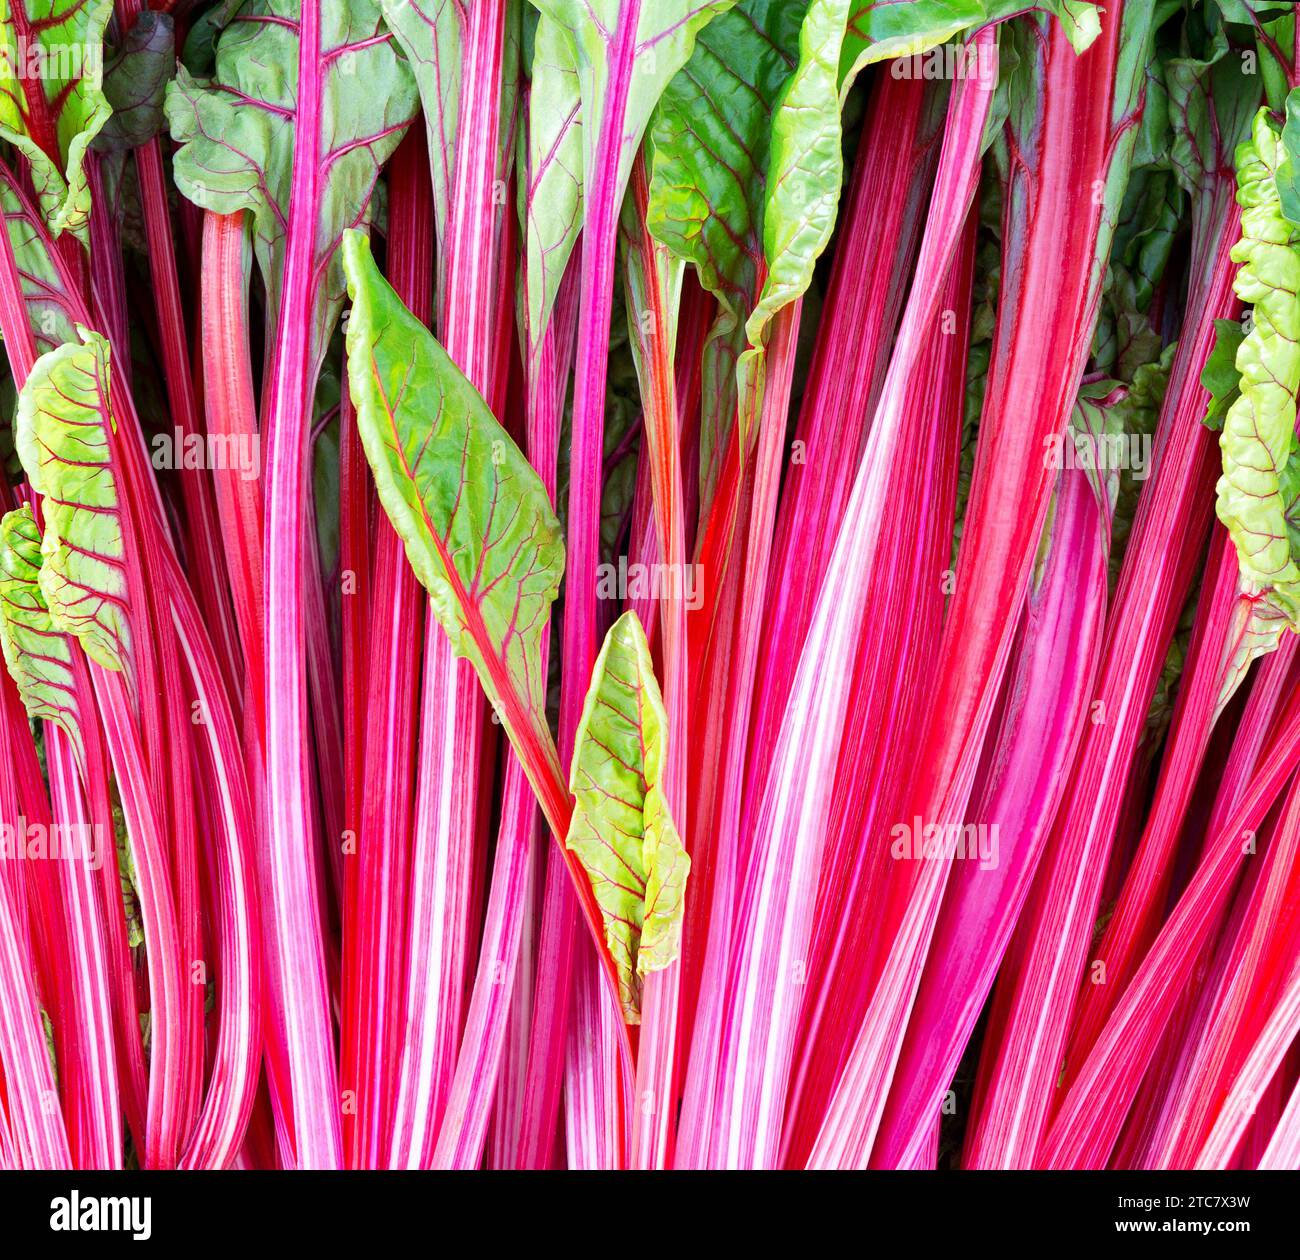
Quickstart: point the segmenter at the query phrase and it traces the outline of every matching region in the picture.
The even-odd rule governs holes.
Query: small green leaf
[[[12,143],[27,159],[42,214],[55,237],[68,230],[85,243],[90,210],[90,195],[85,166],[86,150],[107,120],[111,109],[103,91],[102,39],[114,6],[110,0],[7,0],[5,18],[0,24],[0,137]]]
[[[539,343],[550,317],[564,272],[581,228],[583,207],[583,133],[580,88],[571,46],[562,28],[543,14],[537,24],[534,42],[527,142],[527,178],[520,187],[526,226],[527,260],[525,278],[529,339],[534,346]]]
[[[379,273],[364,234],[348,230],[343,239],[343,263],[353,304],[347,328],[348,374],[359,430],[381,501],[455,651],[471,661],[513,741],[531,741],[553,759],[553,746],[544,716],[545,678],[541,669],[541,638],[563,571],[561,532],[542,482],[480,396],[427,329],[404,305]]]
[[[36,212],[11,181],[12,176],[0,168],[0,208],[3,212],[11,246],[18,268],[29,321],[39,352],[77,339],[73,314],[78,299],[64,288],[63,274],[51,254],[52,246]]]
[[[661,781],[665,761],[667,720],[644,631],[635,613],[627,612],[611,627],[595,665],[576,737],[570,785],[577,802],[566,843],[587,870],[604,922],[607,942],[618,973],[621,1003],[627,1023],[639,1023],[642,977],[671,964],[679,954],[685,889],[690,863],[664,798]]]
[[[454,165],[461,78],[461,38],[464,16],[463,5],[455,0],[424,0],[420,4],[407,0],[379,0],[386,24],[394,33],[413,72],[421,98],[428,143],[438,241],[442,242],[450,212],[449,201]]]
[[[76,690],[71,667],[71,648],[66,635],[55,628],[39,583],[41,564],[41,540],[30,505],[25,504],[0,518],[0,643],[6,664],[30,717],[54,722],[64,731],[81,760],[81,740]]]
[[[1221,431],[1228,410],[1240,395],[1241,374],[1236,364],[1236,357],[1246,334],[1240,322],[1235,320],[1215,319],[1214,323],[1216,331],[1215,343],[1200,376],[1201,385],[1212,395],[1204,422],[1211,429]]]
[[[33,489],[41,495],[44,521],[39,582],[55,628],[77,636],[88,655],[106,669],[123,669],[129,650],[125,556],[117,488],[109,446],[110,406],[109,345],[98,333],[79,327],[80,342],[62,345],[39,358],[19,396],[15,444]]]

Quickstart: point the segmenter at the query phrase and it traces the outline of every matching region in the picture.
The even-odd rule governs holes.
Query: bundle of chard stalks
[[[413,0],[8,0],[0,29],[0,460],[0,1168],[1294,1168],[1300,1165],[1300,36],[1295,5],[1257,0]]]

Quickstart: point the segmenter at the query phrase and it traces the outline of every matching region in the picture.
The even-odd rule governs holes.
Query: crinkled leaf
[[[1272,19],[1286,13],[1293,6],[1280,0],[1214,0],[1221,12],[1225,21],[1246,25],[1252,24],[1252,16],[1262,21]]]
[[[103,91],[103,33],[113,10],[112,0],[4,0],[0,13],[0,137],[14,145],[27,159],[42,215],[55,236],[67,230],[85,242],[90,210],[90,194],[85,168],[86,150],[107,119],[111,110]]]
[[[1214,345],[1200,376],[1200,381],[1211,397],[1204,423],[1211,429],[1221,431],[1228,410],[1240,395],[1241,374],[1236,363],[1237,354],[1246,334],[1242,324],[1235,320],[1215,319],[1216,332]]]
[[[1237,352],[1241,394],[1226,412],[1220,439],[1224,470],[1217,487],[1217,514],[1232,535],[1246,592],[1272,588],[1275,600],[1293,619],[1300,618],[1300,569],[1294,557],[1293,521],[1298,475],[1295,457],[1296,395],[1300,380],[1300,232],[1281,212],[1275,176],[1282,153],[1281,141],[1270,125],[1267,108],[1261,108],[1254,123],[1251,141],[1240,146],[1237,157],[1238,200],[1242,208],[1242,236],[1230,255],[1241,265],[1233,285],[1240,299],[1254,306],[1252,323]]]
[[[343,258],[352,305],[347,331],[348,375],[360,433],[382,503],[455,651],[471,661],[513,740],[538,740],[549,750],[551,742],[544,715],[545,679],[541,670],[540,640],[563,572],[563,543],[544,485],[482,399],[424,325],[408,311],[377,270],[365,235],[351,230],[344,235]]]
[[[81,742],[76,688],[71,668],[71,646],[66,635],[55,628],[40,586],[41,540],[30,505],[26,504],[0,517],[0,644],[7,667],[30,717],[55,722],[64,732],[81,759]]]
[[[701,478],[706,502],[720,450],[736,412],[736,363],[746,344],[744,324],[757,295],[772,113],[781,89],[796,65],[799,29],[807,5],[780,0],[744,0],[701,30],[690,60],[667,85],[650,128],[653,155],[647,221],[650,232],[680,258],[696,267],[702,286],[718,299],[720,312],[705,340],[702,357]]]
[[[1078,467],[1084,472],[1107,520],[1115,508],[1126,439],[1121,405],[1127,396],[1127,390],[1116,380],[1100,380],[1081,387],[1068,423],[1064,441],[1065,467]]]
[[[134,949],[144,944],[144,933],[137,887],[137,879],[126,822],[120,802],[115,799],[112,808],[115,846],[121,893],[129,948]]]
[[[1129,458],[1123,461],[1120,469],[1117,496],[1112,515],[1109,566],[1111,589],[1117,584],[1140,496],[1153,470],[1154,434],[1168,385],[1170,372],[1177,348],[1176,343],[1171,343],[1158,352],[1152,360],[1138,367],[1133,373],[1124,399],[1120,407],[1120,420],[1128,441]]]
[[[678,957],[685,890],[690,862],[672,819],[662,790],[667,720],[644,631],[635,613],[627,612],[611,627],[595,664],[576,738],[570,781],[576,805],[566,842],[588,873],[604,921],[606,940],[617,969],[621,1002],[627,1023],[639,1023],[642,977],[671,963]]]
[[[32,488],[41,495],[44,526],[39,583],[55,627],[76,636],[89,656],[106,669],[123,669],[128,656],[127,589],[120,505],[109,445],[110,407],[109,345],[98,333],[79,327],[80,340],[47,352],[36,363],[19,396],[16,445]]]
[[[181,66],[166,93],[166,112],[173,137],[180,146],[174,158],[175,179],[186,196],[205,209],[227,214],[247,209],[253,215],[255,248],[269,297],[268,326],[276,326],[292,172],[299,48],[297,0],[251,0],[231,20],[218,42],[214,79],[200,82]],[[342,304],[345,286],[336,250],[343,230],[366,223],[376,177],[416,114],[418,98],[413,77],[372,0],[326,0],[321,6],[321,47],[325,68],[322,89],[322,187],[315,253],[326,280],[317,286],[311,333],[314,356],[323,354]]]
[[[94,141],[94,148],[107,151],[134,148],[157,136],[164,124],[163,106],[166,88],[175,71],[174,24],[170,14],[145,10],[139,16],[126,37],[107,60],[104,73],[104,92],[113,112]]]

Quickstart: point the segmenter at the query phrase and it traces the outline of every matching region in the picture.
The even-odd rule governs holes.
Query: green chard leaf
[[[528,340],[533,348],[541,341],[582,223],[583,136],[580,88],[571,46],[563,29],[544,15],[536,22],[525,159],[520,168],[529,174],[519,183],[526,237],[526,280]]]
[[[1212,187],[1239,144],[1247,139],[1260,97],[1258,76],[1243,73],[1239,57],[1226,44],[1219,44],[1207,59],[1173,58],[1166,63],[1165,82],[1168,92],[1172,134],[1169,158],[1172,169],[1182,187],[1192,196],[1194,211],[1205,189]]]
[[[38,351],[42,352],[78,339],[72,314],[75,298],[65,289],[61,271],[51,256],[49,240],[34,209],[20,191],[9,172],[0,167],[0,210],[4,215],[11,247],[18,267],[24,300]]]
[[[80,341],[58,347],[39,358],[19,396],[16,435],[17,450],[33,489],[42,496],[44,527],[39,584],[55,628],[76,636],[90,658],[108,670],[124,669],[129,651],[125,557],[119,499],[109,444],[109,426],[113,424],[110,402],[109,345],[99,334],[79,326]]]
[[[353,305],[347,327],[348,377],[359,430],[381,501],[456,653],[471,661],[516,746],[524,739],[554,755],[544,711],[546,681],[541,669],[541,635],[560,582],[564,556],[560,530],[542,482],[480,396],[427,329],[404,305],[379,273],[364,234],[348,230],[343,239],[343,263]]]
[[[635,613],[627,612],[611,627],[597,659],[576,737],[570,782],[576,803],[566,843],[587,871],[604,921],[607,942],[618,973],[621,1003],[627,1023],[639,1023],[642,977],[671,964],[678,957],[686,884],[690,863],[661,789],[668,723],[643,628]]]
[[[225,214],[246,210],[253,216],[255,252],[268,292],[268,327],[275,327],[278,312],[292,171],[299,50],[297,0],[251,0],[230,19],[217,44],[215,76],[210,80],[197,80],[182,66],[167,90],[165,107],[173,139],[180,145],[174,159],[174,178],[183,193],[202,208]],[[326,131],[322,143],[323,185],[317,235],[317,261],[325,270],[310,331],[314,356],[323,356],[342,305],[346,287],[337,254],[342,231],[368,223],[375,180],[417,114],[418,96],[412,74],[372,0],[325,0],[321,7],[321,43],[326,67],[320,109]]]
[[[583,191],[598,163],[597,150],[604,132],[616,127],[613,170],[602,179],[601,196],[620,206],[634,159],[653,111],[665,87],[690,57],[698,33],[718,14],[732,7],[736,0],[659,0],[641,5],[635,33],[620,26],[621,0],[532,0],[541,15],[535,31],[528,122],[528,185],[523,197],[527,230],[527,322],[530,345],[539,343],[587,207]],[[624,94],[610,92],[610,74],[630,44],[632,70]],[[610,109],[620,109],[620,117],[605,117]]]
[[[677,257],[695,267],[703,287],[717,298],[720,312],[705,340],[702,363],[701,488],[707,503],[736,408],[736,365],[747,344],[745,324],[757,295],[772,114],[781,89],[796,66],[800,25],[807,5],[776,0],[743,0],[700,31],[692,57],[665,89],[649,131],[653,155],[647,216],[649,231]]]
[[[175,70],[174,25],[170,14],[146,10],[141,13],[123,41],[110,55],[104,70],[104,93],[113,111],[93,143],[95,150],[114,151],[137,147],[159,134],[164,124],[163,110],[166,88]]]
[[[449,200],[454,163],[461,76],[461,42],[464,5],[458,0],[380,0],[384,20],[396,37],[412,69],[420,93],[428,141],[437,233],[441,243],[449,216]]]
[[[90,193],[85,167],[86,151],[109,117],[111,107],[104,93],[102,39],[114,6],[107,0],[5,0],[0,22],[0,135],[27,158],[42,215],[54,236],[68,230],[85,243],[90,213]]]
[[[1238,200],[1242,208],[1242,236],[1230,255],[1241,265],[1233,285],[1240,299],[1254,306],[1252,324],[1237,350],[1236,365],[1240,372],[1240,395],[1227,410],[1220,439],[1224,471],[1217,488],[1217,512],[1236,546],[1243,585],[1247,594],[1267,590],[1295,624],[1300,624],[1300,567],[1296,562],[1296,502],[1300,492],[1300,462],[1296,458],[1296,397],[1300,381],[1300,229],[1282,215],[1275,176],[1283,152],[1281,140],[1271,127],[1266,107],[1256,114],[1251,140],[1239,147],[1237,155]]]
[[[1283,155],[1279,163],[1276,178],[1282,213],[1294,224],[1300,224],[1300,88],[1295,88],[1287,95],[1285,106],[1285,121],[1282,132]]]
[[[736,0],[658,0],[641,4],[632,50],[632,71],[623,112],[615,190],[620,200],[631,170],[631,164],[652,113],[667,83],[690,57],[697,34],[718,14],[733,6]],[[576,69],[583,117],[589,120],[603,120],[608,102],[611,70],[610,55],[624,32],[619,31],[622,0],[532,0],[544,17],[555,24],[566,40]],[[601,127],[587,124],[582,131],[584,173],[594,169]],[[544,102],[537,101],[529,108],[534,113]]]
[[[1201,385],[1212,395],[1204,422],[1211,429],[1221,432],[1227,412],[1240,396],[1241,373],[1237,366],[1237,354],[1247,333],[1241,323],[1235,320],[1216,319],[1214,323],[1216,331],[1215,342],[1200,376]]]
[[[851,5],[850,0],[811,0],[800,29],[798,63],[787,81],[772,121],[768,178],[762,228],[763,253],[768,270],[758,299],[745,323],[748,346],[738,361],[738,397],[756,401],[739,409],[742,423],[758,414],[764,381],[765,348],[772,320],[782,308],[797,300],[810,285],[816,260],[826,248],[834,229],[843,177],[838,61]],[[753,435],[742,429],[742,451]]]
[[[0,646],[7,666],[30,718],[52,721],[64,731],[81,761],[82,750],[76,689],[71,667],[71,646],[66,635],[55,628],[39,581],[42,564],[41,540],[30,505],[26,504],[0,517]]]
[[[1036,4],[1018,0],[853,0],[840,56],[841,92],[845,92],[858,72],[866,66],[883,60],[930,56],[930,70],[925,64],[898,69],[898,74],[917,73],[926,77],[952,77],[951,72],[942,70],[943,57],[953,58],[956,48],[939,53],[939,46],[956,37],[973,33],[976,29],[1032,9],[1057,16],[1075,51],[1085,51],[1101,32],[1098,6],[1088,0],[1040,0]]]

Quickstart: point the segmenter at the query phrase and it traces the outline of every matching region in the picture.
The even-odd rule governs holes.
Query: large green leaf
[[[706,502],[716,473],[716,461],[736,412],[736,363],[746,344],[745,322],[758,295],[771,116],[780,91],[796,66],[799,29],[807,4],[785,0],[743,0],[700,31],[690,60],[667,85],[649,130],[653,154],[647,222],[651,232],[679,258],[695,266],[702,286],[717,298],[721,312],[706,337],[702,361],[701,486]]]
[[[1165,72],[1171,128],[1170,165],[1181,186],[1195,197],[1213,184],[1219,173],[1232,159],[1236,146],[1248,137],[1260,92],[1258,76],[1244,73],[1240,57],[1221,43],[1207,59],[1175,58],[1168,61]]]
[[[113,10],[112,0],[0,0],[0,135],[27,158],[43,218],[56,236],[67,230],[86,241],[90,209],[90,194],[85,168],[86,150],[109,116],[111,110],[103,91],[103,33]]]
[[[39,583],[41,566],[41,540],[30,505],[25,504],[0,518],[0,649],[30,717],[52,721],[64,731],[81,758],[81,740],[76,689],[71,667],[71,647],[66,635],[55,628]]]
[[[642,979],[648,972],[666,967],[678,957],[685,890],[690,864],[662,791],[667,720],[644,631],[635,613],[627,612],[610,629],[594,667],[577,734],[570,781],[576,804],[566,843],[587,870],[604,922],[606,938],[618,975],[621,1002],[627,1023],[639,1023]]]
[[[347,330],[348,376],[360,433],[382,503],[455,651],[471,661],[513,740],[528,741],[554,756],[544,713],[545,679],[541,670],[541,639],[563,570],[562,536],[543,484],[483,400],[424,325],[408,311],[377,269],[365,235],[351,230],[344,235],[343,257],[352,307]]]
[[[174,161],[175,178],[184,194],[201,207],[223,214],[247,210],[253,215],[256,253],[270,299],[268,327],[276,326],[292,172],[299,45],[297,0],[250,0],[226,26],[217,45],[215,77],[199,82],[182,67],[167,90],[166,110],[173,137],[180,146]],[[323,62],[321,164],[324,172],[315,252],[326,279],[317,287],[311,332],[314,357],[323,355],[344,298],[345,286],[336,250],[343,230],[368,222],[371,195],[377,175],[415,117],[418,101],[414,78],[372,0],[322,0],[321,41]]]
[[[93,144],[96,149],[111,151],[137,147],[157,135],[164,125],[163,107],[167,85],[175,73],[174,23],[171,15],[147,10],[140,14],[123,41],[114,49],[105,66],[104,91],[113,111]]]
[[[79,327],[80,342],[60,346],[38,359],[19,397],[15,445],[33,489],[42,496],[44,527],[39,583],[55,628],[77,636],[89,657],[107,669],[123,669],[128,656],[127,583],[119,498],[109,445],[110,407],[109,345],[98,333]]]

